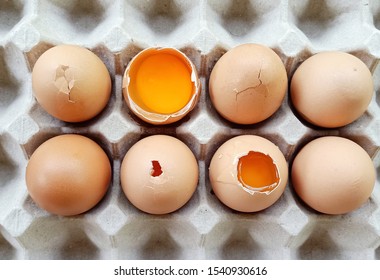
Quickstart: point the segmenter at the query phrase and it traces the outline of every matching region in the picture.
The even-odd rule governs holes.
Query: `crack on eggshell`
[[[65,65],[59,65],[56,70],[56,74],[54,80],[54,84],[60,93],[66,94],[68,97],[68,101],[72,103],[75,103],[75,101],[71,99],[71,91],[74,87],[75,83],[74,74],[72,70],[69,66]]]
[[[255,86],[248,87],[243,90],[239,91],[236,90],[238,89],[234,89],[234,90],[236,94],[236,102],[238,98],[238,97],[240,94],[252,89],[253,90],[254,90],[258,87],[262,85],[261,81],[260,80],[260,84]]]
[[[278,183],[274,183],[270,185],[259,188],[253,188],[244,184],[243,184],[239,182],[241,187],[243,188],[243,190],[251,194],[252,195],[255,193],[261,193],[269,195],[269,194],[275,190],[280,183],[280,180]]]
[[[233,90],[235,93],[235,99],[237,102],[238,97],[243,93],[250,90],[254,90],[263,85],[264,85],[266,89],[266,93],[265,96],[267,96],[268,88],[267,90],[267,85],[265,85],[261,79],[262,68],[263,62],[261,62],[261,64],[257,78],[259,82],[257,85],[251,86],[239,91],[238,89],[234,88]],[[252,94],[253,93],[249,94],[252,95]]]

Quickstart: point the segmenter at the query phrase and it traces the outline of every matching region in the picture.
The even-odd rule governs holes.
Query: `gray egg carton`
[[[263,0],[188,0],[184,1],[158,0],[104,0],[84,1],[32,0],[0,1],[0,259],[380,259],[380,65],[380,2],[375,0],[324,0],[320,1],[288,0],[267,1]],[[315,53],[325,50],[342,50],[353,54],[362,60],[374,74],[375,94],[368,109],[362,117],[353,123],[340,129],[321,129],[309,125],[296,116],[287,97],[278,111],[269,119],[259,124],[244,126],[236,125],[222,119],[213,108],[208,95],[208,79],[213,66],[223,53],[234,46],[249,42],[259,43],[269,46],[281,57],[290,78],[300,63]],[[278,145],[290,165],[300,148],[314,138],[326,135],[338,135],[355,141],[365,149],[373,160],[378,175],[374,191],[368,202],[359,209],[346,215],[331,216],[317,213],[301,202],[294,192],[290,180],[283,195],[272,207],[257,213],[247,214],[235,212],[221,204],[212,192],[208,176],[208,167],[213,153],[226,139],[243,134],[253,134],[265,137]],[[97,206],[86,213],[71,217],[61,217],[50,214],[36,206],[28,194],[25,183],[25,170],[29,157],[38,146],[50,137],[65,133],[79,133],[94,139],[102,146],[110,158],[113,169],[113,180],[105,197]],[[127,150],[142,137],[154,134],[165,134],[175,136],[187,144],[198,159],[200,174],[199,184],[193,197],[183,208],[171,214],[156,216],[143,213],[131,205],[121,190],[119,176],[120,164]],[[77,44],[90,49],[104,61],[112,78],[112,96],[105,110],[92,120],[77,124],[64,123],[48,115],[38,104],[32,94],[31,71],[38,57],[50,47],[63,43]],[[122,74],[127,64],[140,50],[154,46],[174,46],[187,54],[197,67],[202,83],[201,101],[192,112],[181,121],[167,126],[155,126],[144,123],[131,114],[122,97]]]

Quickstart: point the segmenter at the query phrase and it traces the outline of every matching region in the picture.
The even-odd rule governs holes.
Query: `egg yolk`
[[[163,52],[158,52],[137,61],[135,65],[138,71],[134,72],[135,77],[131,77],[132,86],[131,91],[131,96],[138,105],[147,111],[162,114],[172,114],[182,109],[190,101],[193,90],[193,84],[191,80],[191,69],[189,65],[178,56]]]
[[[280,179],[277,168],[273,161],[271,157],[262,153],[258,152],[250,151],[247,155],[243,156],[239,159],[238,166],[238,178],[241,183],[246,186],[256,189],[260,189],[260,192],[264,192],[273,190],[278,184]]]

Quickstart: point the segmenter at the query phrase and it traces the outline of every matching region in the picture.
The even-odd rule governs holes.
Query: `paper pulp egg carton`
[[[365,0],[342,1],[338,0],[277,0],[273,1],[255,0],[197,0],[176,1],[166,0],[67,1],[49,0],[0,0],[0,259],[380,259],[380,65],[380,2]],[[223,53],[234,46],[249,42],[264,44],[274,49],[284,63],[290,78],[300,63],[315,53],[325,50],[340,50],[349,52],[363,60],[373,73],[375,84],[374,98],[365,114],[358,121],[339,129],[321,129],[311,126],[296,118],[287,96],[280,109],[269,119],[256,125],[241,126],[230,123],[221,118],[212,106],[208,93],[208,79],[213,66]],[[327,135],[338,135],[354,140],[366,150],[373,160],[377,171],[377,179],[374,191],[368,202],[359,209],[349,214],[334,216],[320,214],[305,206],[296,196],[289,181],[284,195],[271,207],[258,213],[244,214],[233,211],[221,204],[212,192],[208,176],[208,167],[213,153],[226,139],[243,134],[253,134],[262,136],[277,144],[290,164],[300,147],[316,137]],[[104,199],[94,208],[84,214],[72,217],[63,217],[52,215],[37,207],[28,194],[24,178],[27,161],[36,148],[50,137],[65,133],[79,133],[94,139],[103,147],[112,161],[113,181]],[[127,150],[142,137],[154,134],[167,134],[177,137],[189,146],[198,159],[200,173],[199,184],[193,197],[184,207],[172,214],[157,216],[142,213],[130,204],[121,190],[119,178],[120,163]],[[77,124],[64,123],[48,115],[38,104],[32,94],[31,71],[38,57],[50,47],[65,43],[76,44],[89,48],[99,56],[107,66],[112,78],[112,96],[105,110],[93,120]],[[144,123],[131,114],[122,97],[122,74],[127,64],[140,50],[153,46],[169,46],[178,48],[187,54],[197,67],[203,86],[200,102],[192,112],[180,122],[165,126],[154,126]]]

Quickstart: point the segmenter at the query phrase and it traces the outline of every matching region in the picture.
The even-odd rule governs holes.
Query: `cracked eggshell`
[[[172,212],[180,208],[187,203],[194,193],[198,183],[198,166],[196,158],[190,149],[181,141],[173,137],[164,135],[155,135],[144,138],[133,145],[126,154],[122,162],[120,174],[121,178],[121,186],[127,198],[134,206],[142,211],[152,214],[164,214]]]
[[[269,207],[277,201],[285,190],[288,178],[288,168],[286,160],[284,156],[277,146],[268,140],[262,137],[253,135],[242,135],[230,139],[220,146],[213,156],[209,168],[209,176],[212,188],[219,200],[227,206],[237,211],[244,212],[254,212],[262,210]],[[277,169],[279,181],[276,187],[269,192],[265,192],[255,191],[251,188],[243,186],[238,177],[238,162],[240,158],[248,154],[250,151],[259,152],[269,156],[273,161]]]
[[[168,47],[163,48],[161,47],[151,47],[143,50],[136,55],[128,64],[124,72],[122,83],[123,96],[129,109],[140,119],[148,123],[155,125],[164,125],[176,122],[180,120],[193,110],[199,100],[201,89],[201,85],[197,70],[195,66],[189,58],[184,53],[177,49]],[[131,78],[132,71],[137,71],[136,69],[140,63],[142,61],[148,57],[158,53],[166,53],[177,57],[188,67],[191,72],[190,78],[193,85],[193,89],[192,96],[186,105],[176,112],[169,114],[165,114],[149,111],[141,106],[132,98],[130,90]]]
[[[277,111],[281,105],[286,93],[287,87],[287,74],[284,66],[279,56],[271,49],[265,46],[256,44],[243,44],[231,49],[222,56],[215,65],[211,73],[209,83],[209,92],[212,103],[219,114],[229,121],[240,124],[252,124],[260,122],[268,118]]]
[[[34,95],[41,106],[51,115],[61,120],[68,122],[79,122],[89,120],[101,112],[106,105],[110,97],[111,91],[111,79],[108,70],[102,61],[94,53],[87,49],[82,47],[71,45],[60,45],[52,48],[43,53],[35,63],[32,73],[32,84]]]

